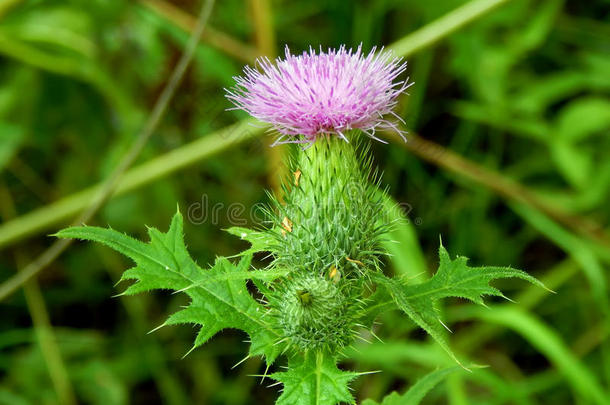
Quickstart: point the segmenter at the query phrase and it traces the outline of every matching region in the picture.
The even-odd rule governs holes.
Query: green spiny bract
[[[379,267],[380,237],[389,229],[380,216],[381,204],[370,162],[365,149],[360,156],[355,146],[334,137],[320,137],[311,147],[298,153],[290,165],[292,173],[284,189],[283,203],[275,200],[275,211],[272,215],[274,226],[268,231],[273,237],[273,267],[289,269],[290,275],[275,285],[273,295],[268,297],[272,313],[289,346],[297,351],[324,350],[333,352],[351,344],[358,321],[356,314],[360,313],[364,284]]]
[[[270,300],[273,313],[288,345],[297,351],[321,350],[333,353],[351,343],[354,337],[355,315],[361,308],[356,289],[352,282],[345,281],[337,282],[316,274],[299,274],[295,278],[284,280]]]
[[[379,216],[381,206],[376,190],[375,175],[371,173],[371,163],[365,150],[359,155],[353,145],[334,137],[320,137],[310,148],[299,152],[291,165],[292,172],[289,184],[284,186],[283,204],[275,200],[274,226],[271,230],[277,241],[273,254],[275,266],[289,268],[296,272],[324,274],[336,270],[340,276],[357,277],[372,269],[378,269],[380,252],[379,244],[381,235],[389,229]]]

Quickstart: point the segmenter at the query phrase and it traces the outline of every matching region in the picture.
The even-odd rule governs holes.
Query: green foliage
[[[431,335],[452,358],[459,362],[449,346],[444,329],[448,329],[440,319],[439,308],[439,303],[441,299],[449,297],[457,297],[467,299],[484,306],[483,295],[504,297],[501,291],[489,285],[490,281],[501,278],[519,278],[544,288],[542,283],[523,271],[509,268],[495,267],[467,267],[468,258],[458,257],[452,261],[447,251],[441,244],[439,248],[439,268],[432,278],[422,283],[410,285],[399,279],[392,279],[379,274],[374,275],[373,279],[388,291],[397,307],[404,312],[418,325]]]
[[[270,366],[285,347],[292,347],[297,350],[289,357],[288,371],[272,374],[273,378],[284,384],[284,390],[277,403],[322,404],[335,404],[341,402],[354,402],[347,385],[358,374],[340,371],[336,366],[336,359],[330,353],[349,344],[354,336],[353,328],[365,302],[354,298],[354,281],[344,280],[339,284],[331,279],[323,278],[315,272],[304,278],[300,272],[250,271],[251,254],[245,254],[236,266],[225,258],[218,258],[212,268],[205,271],[196,265],[188,253],[184,244],[182,216],[177,212],[166,234],[149,227],[150,243],[140,242],[114,230],[95,227],[73,227],[60,231],[56,236],[95,241],[104,244],[129,257],[137,266],[125,271],[121,279],[137,281],[123,293],[129,295],[157,289],[167,289],[186,293],[192,300],[187,307],[173,314],[162,326],[185,323],[193,323],[201,326],[193,348],[198,347],[224,328],[242,329],[249,334],[251,341],[250,356],[263,355]],[[411,286],[377,273],[371,277],[387,290],[395,304],[431,335],[456,360],[444,336],[437,310],[438,301],[447,297],[461,297],[483,305],[482,295],[504,296],[488,283],[497,278],[517,277],[542,286],[540,282],[520,270],[494,267],[472,268],[467,266],[467,259],[462,257],[452,260],[443,245],[439,249],[440,262],[438,272],[428,281]],[[272,280],[285,277],[268,292],[270,311],[255,301],[246,288],[245,279]],[[383,400],[385,405],[419,399],[446,374],[438,373],[427,377],[404,396],[393,395]],[[239,233],[245,240],[259,241],[261,236],[246,229],[233,229],[231,233]],[[375,301],[383,299],[384,295],[376,294],[367,303],[373,307],[384,303]],[[270,313],[277,323],[270,322],[265,313]]]
[[[336,360],[330,355],[320,352],[312,353],[304,358],[299,357],[290,359],[288,365],[288,371],[273,374],[270,376],[284,385],[282,392],[276,404],[281,405],[335,405],[341,403],[355,403],[348,387],[350,381],[357,377],[358,373],[341,371],[336,367]]]
[[[379,252],[372,250],[379,242],[381,232],[390,230],[379,217],[373,196],[384,197],[369,186],[368,181],[360,172],[361,162],[351,145],[340,140],[322,139],[299,157],[293,187],[288,189],[285,204],[275,204],[283,220],[264,231],[252,231],[245,228],[230,228],[229,232],[249,242],[252,246],[243,253],[237,266],[224,258],[217,258],[212,268],[204,271],[193,260],[187,251],[183,237],[183,219],[179,212],[175,214],[167,234],[149,227],[150,243],[143,243],[114,230],[95,227],[74,227],[60,231],[57,236],[100,242],[131,258],[137,265],[124,272],[120,280],[136,280],[123,293],[129,295],[152,290],[165,289],[186,293],[192,300],[187,307],[173,314],[162,326],[192,322],[201,327],[193,348],[200,346],[221,330],[228,328],[240,329],[249,334],[251,344],[249,356],[262,355],[270,366],[281,353],[288,351],[288,370],[271,376],[285,385],[278,403],[327,404],[354,403],[347,384],[358,374],[340,371],[336,365],[337,355],[354,341],[357,326],[370,325],[379,311],[388,308],[387,292],[394,304],[425,330],[459,363],[446,340],[438,312],[439,300],[449,297],[461,297],[483,305],[483,295],[505,297],[500,291],[488,284],[493,279],[515,277],[543,286],[539,281],[520,270],[497,267],[470,268],[463,256],[452,261],[443,245],[439,249],[439,269],[430,280],[411,285],[376,272]],[[382,403],[389,405],[403,401],[416,402],[446,374],[432,374],[404,396],[391,395]],[[273,263],[267,271],[250,271],[252,254],[266,249],[273,253]],[[263,305],[256,302],[246,287],[247,279],[255,280],[264,298]],[[367,297],[365,286],[371,280],[378,282],[381,291]],[[353,265],[357,271],[346,270],[347,264]],[[356,186],[359,194],[347,188]],[[386,201],[384,208],[391,211]]]
[[[19,148],[19,147],[23,142],[23,133],[20,128],[13,125],[10,125],[0,121],[0,171],[4,170],[4,166],[8,163]]]
[[[607,274],[610,255],[607,244],[592,242],[580,232],[589,229],[600,236],[607,227],[610,179],[608,102],[610,98],[607,0],[576,1],[476,0],[479,5],[495,3],[499,6],[408,55],[408,74],[416,84],[398,106],[397,114],[407,121],[407,129],[445,147],[478,166],[476,174],[485,177],[491,168],[558,209],[549,212],[490,187],[423,161],[399,145],[373,145],[373,153],[394,200],[403,203],[405,217],[380,244],[388,252],[386,272],[414,287],[427,280],[440,232],[450,252],[458,252],[479,263],[494,263],[532,270],[556,295],[531,285],[513,296],[519,304],[504,303],[487,308],[444,299],[441,318],[449,325],[462,321],[450,338],[464,364],[481,363],[491,367],[452,375],[447,384],[439,384],[422,402],[428,404],[568,404],[578,402],[605,404],[610,373]],[[0,232],[4,254],[0,259],[0,278],[5,281],[49,244],[48,233],[72,219],[76,201],[88,201],[80,191],[103,179],[129,144],[179,56],[190,32],[182,25],[196,10],[196,2],[69,0],[57,2],[10,0],[0,2]],[[241,0],[216,1],[209,37],[204,38],[182,88],[139,161],[160,157],[159,165],[141,167],[129,193],[112,199],[94,221],[137,236],[144,222],[162,229],[178,202],[186,208],[206,195],[211,206],[225,205],[214,220],[184,222],[190,253],[201,264],[213,262],[216,255],[234,255],[241,242],[217,230],[234,226],[254,228],[241,239],[255,243],[243,258],[257,251],[269,252],[277,239],[262,230],[257,218],[246,216],[249,208],[265,200],[263,189],[270,184],[276,162],[262,141],[250,138],[218,156],[184,161],[171,149],[184,146],[245,116],[229,111],[222,94],[248,59],[208,40],[216,33],[245,45],[249,55],[257,52],[255,40],[274,33],[278,51],[288,42],[295,51],[307,49],[311,44],[388,45],[404,38],[407,44],[448,29],[437,19],[468,0],[311,1],[305,2],[270,1],[273,25],[257,24],[254,11]],[[222,333],[181,361],[176,361],[193,339],[190,327],[164,328],[153,334],[145,335],[164,308],[179,309],[188,297],[183,293],[109,299],[126,263],[107,248],[80,244],[66,252],[38,277],[48,318],[78,403],[107,404],[156,402],[173,405],[196,403],[231,405],[273,403],[275,393],[246,374],[257,373],[258,359],[249,360],[237,371],[226,366],[243,358],[245,333]],[[344,350],[352,370],[384,370],[350,382],[358,404],[366,397],[383,398],[395,385],[418,381],[427,370],[443,369],[453,363],[433,340],[409,340],[418,324],[404,320],[386,288],[379,288],[369,307],[381,324],[360,320],[384,341],[379,343],[367,330],[356,329],[360,337]],[[21,292],[2,302],[0,333],[0,404],[58,404],[53,364],[48,363],[49,348],[36,338],[40,320]],[[263,253],[252,261],[261,270],[233,267],[203,282],[215,284],[231,280],[252,284],[267,298],[290,268],[268,268],[269,260]],[[246,207],[244,214],[228,218],[224,209],[237,202]],[[225,133],[200,147],[224,150]],[[149,5],[169,3],[181,13],[160,12]],[[561,224],[555,213],[568,212],[573,229]],[[424,26],[426,35],[408,36]]]
[[[94,241],[104,244],[129,257],[136,263],[136,267],[127,270],[123,273],[122,280],[137,280],[124,291],[129,295],[156,289],[168,289],[179,292],[184,291],[191,299],[190,304],[185,308],[171,315],[162,326],[186,323],[193,323],[201,327],[194,344],[194,348],[203,344],[218,332],[226,328],[232,328],[244,330],[249,334],[251,342],[250,355],[262,355],[270,365],[277,357],[281,350],[281,346],[275,344],[278,336],[264,317],[265,308],[255,301],[247,290],[245,281],[249,276],[247,271],[250,266],[251,256],[244,256],[236,266],[224,258],[219,258],[211,269],[203,271],[192,259],[186,249],[183,238],[183,221],[180,213],[176,213],[167,233],[163,233],[154,228],[149,228],[150,243],[146,244],[113,230],[94,227],[73,227],[60,231],[57,236],[67,238],[75,238]]]
[[[276,239],[266,231],[257,231],[241,227],[231,227],[226,231],[231,234],[237,236],[251,245],[249,249],[241,252],[240,255],[254,254],[260,252],[269,252],[273,247]]]
[[[129,355],[122,358],[118,356],[104,336],[93,331],[78,331],[60,328],[57,332],[57,339],[61,353],[69,364],[67,371],[77,395],[83,402],[94,405],[113,404],[119,405],[128,404],[129,395],[125,387],[125,382],[136,380],[142,375],[141,366],[147,364],[145,350],[134,349]],[[0,387],[0,405],[58,403],[53,387],[48,379],[43,348],[33,344],[9,359],[3,356],[1,368],[5,371],[10,371]],[[12,331],[15,342],[24,347],[35,339],[34,332],[24,329]],[[1,350],[8,350],[7,342],[4,338],[0,343]]]
[[[452,367],[431,372],[419,380],[413,385],[403,394],[398,394],[396,391],[383,398],[381,403],[370,400],[365,400],[362,405],[419,405],[427,393],[451,374],[459,369],[459,367]]]
[[[490,310],[475,308],[468,308],[464,311],[468,318],[477,318],[486,322],[499,324],[513,330],[529,341],[539,352],[544,354],[555,367],[565,376],[566,380],[580,398],[599,405],[607,404],[607,397],[597,377],[585,366],[581,364],[558,334],[533,315],[522,310],[517,307],[511,308],[499,308],[495,307]]]

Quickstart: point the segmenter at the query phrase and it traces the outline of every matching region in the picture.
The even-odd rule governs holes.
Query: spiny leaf
[[[467,267],[467,258],[461,256],[452,261],[445,248],[441,244],[439,251],[440,262],[438,271],[434,276],[425,282],[413,285],[407,285],[401,280],[387,278],[381,274],[374,274],[373,279],[387,289],[397,307],[406,313],[415,322],[430,334],[455,361],[460,363],[451,350],[446,337],[445,326],[441,321],[437,306],[440,299],[448,297],[459,297],[467,299],[484,306],[483,295],[506,297],[497,289],[489,285],[490,280],[501,278],[520,278],[542,287],[546,288],[540,281],[520,270],[501,267]]]
[[[131,258],[137,265],[123,273],[122,280],[137,280],[123,292],[129,295],[156,289],[166,289],[185,292],[191,299],[190,305],[170,316],[163,326],[184,323],[193,323],[201,326],[193,347],[200,346],[222,329],[233,328],[244,330],[249,334],[251,340],[250,355],[262,355],[270,365],[280,353],[282,348],[274,344],[278,339],[277,333],[263,317],[265,308],[256,302],[246,288],[246,281],[251,260],[251,255],[244,256],[236,266],[224,258],[218,258],[211,269],[203,270],[194,262],[188,253],[183,238],[183,220],[181,214],[177,212],[167,233],[163,233],[153,228],[149,228],[150,242],[144,243],[111,229],[92,227],[74,227],[60,231],[57,236],[65,238],[76,238],[94,241],[104,244]]]
[[[291,271],[288,269],[280,269],[248,270],[247,269],[239,270],[236,268],[235,270],[227,273],[223,273],[212,277],[207,278],[201,282],[194,283],[178,292],[183,292],[191,288],[200,286],[202,282],[206,283],[233,280],[259,280],[265,282],[271,282],[279,278],[287,276]],[[249,262],[251,256],[246,256]]]
[[[270,376],[284,385],[282,393],[275,405],[334,405],[340,403],[354,403],[354,399],[349,390],[348,383],[359,375],[358,373],[341,371],[337,368],[335,359],[329,355],[321,352],[317,352],[301,357],[290,358],[287,371],[274,374]]]
[[[394,392],[384,397],[381,403],[376,402],[372,400],[365,400],[361,405],[416,405],[420,404],[425,395],[449,375],[459,369],[461,367],[451,367],[434,371],[428,374],[419,380],[402,395]]]
[[[270,252],[276,241],[271,234],[267,232],[255,231],[247,228],[239,227],[232,227],[226,230],[230,234],[237,236],[251,244],[250,248],[240,253],[239,255],[246,255],[261,252]]]
[[[407,286],[410,295],[415,298],[419,295],[424,295],[429,299],[438,299],[448,297],[459,297],[468,299],[478,304],[484,305],[483,296],[488,295],[506,298],[499,290],[489,285],[490,280],[504,278],[519,278],[546,289],[543,283],[523,271],[507,267],[495,267],[491,266],[477,267],[469,267],[467,264],[468,258],[459,256],[455,260],[451,260],[448,252],[441,244],[439,248],[439,268],[437,272],[429,281],[413,286]]]
[[[441,322],[439,314],[437,310],[436,303],[431,297],[428,301],[427,296],[420,296],[412,297],[404,284],[398,280],[388,278],[379,273],[372,275],[373,280],[384,286],[390,294],[396,306],[405,313],[418,325],[431,335],[444,350],[459,364],[461,364],[450,348],[446,336],[446,330]],[[430,282],[423,283],[417,286]]]

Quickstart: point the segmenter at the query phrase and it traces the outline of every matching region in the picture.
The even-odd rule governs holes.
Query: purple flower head
[[[260,58],[257,62],[260,70],[246,66],[243,77],[235,77],[236,86],[227,92],[227,96],[235,105],[235,109],[242,109],[257,119],[271,124],[282,135],[276,143],[309,143],[314,141],[319,134],[334,134],[346,140],[344,132],[357,128],[376,140],[375,129],[390,129],[404,137],[396,123],[386,118],[389,114],[402,121],[393,111],[398,97],[410,84],[405,81],[393,82],[406,68],[406,63],[387,52],[375,53],[375,48],[366,56],[362,51],[362,45],[355,52],[342,46],[337,50],[331,49],[317,53],[312,49],[298,56],[292,55],[286,46],[285,59],[277,58],[275,65],[268,58]]]

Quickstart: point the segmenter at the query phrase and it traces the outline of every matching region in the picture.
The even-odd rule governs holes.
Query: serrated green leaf
[[[434,371],[428,374],[419,380],[402,395],[395,392],[393,392],[385,397],[381,403],[376,402],[372,400],[365,400],[361,405],[416,405],[420,404],[425,395],[448,376],[459,369],[461,367],[452,367]]]
[[[407,287],[414,293],[413,297],[424,294],[428,298],[437,299],[449,297],[459,297],[468,299],[478,304],[484,304],[482,297],[486,295],[504,297],[501,291],[489,285],[490,280],[504,278],[519,278],[541,287],[546,288],[540,281],[523,271],[507,267],[484,266],[480,267],[471,267],[467,266],[468,258],[459,256],[455,260],[451,259],[446,249],[441,245],[439,249],[439,268],[436,274],[428,281],[419,285]]]
[[[359,375],[358,373],[343,371],[337,368],[335,359],[329,355],[318,352],[301,357],[290,358],[287,371],[273,374],[272,378],[282,383],[284,387],[276,405],[333,405],[341,403],[354,403],[354,399],[349,390],[348,383]]]
[[[413,285],[407,285],[401,280],[388,278],[380,273],[373,275],[373,279],[387,289],[397,307],[407,314],[412,320],[430,334],[455,361],[460,363],[449,346],[444,325],[437,310],[438,303],[442,298],[453,297],[464,298],[484,306],[483,295],[505,297],[498,289],[489,285],[490,281],[501,278],[519,278],[545,288],[543,284],[535,278],[520,270],[502,267],[469,267],[467,263],[468,259],[464,257],[458,257],[452,261],[447,251],[442,245],[438,248],[440,261],[437,273],[431,278],[425,282]]]
[[[255,231],[247,228],[239,227],[232,227],[226,230],[230,234],[237,236],[251,244],[251,247],[238,255],[244,255],[262,252],[267,252],[271,250],[272,244],[276,241],[268,232]]]
[[[387,289],[397,307],[404,312],[419,326],[432,336],[443,349],[459,364],[459,361],[450,348],[446,336],[446,331],[441,321],[437,308],[436,301],[432,299],[420,298],[417,296],[413,297],[409,294],[408,287],[398,280],[388,278],[380,274],[374,274],[373,279]],[[418,285],[427,284],[430,280],[426,282]]]
[[[236,266],[225,258],[218,258],[211,269],[203,270],[193,261],[186,249],[183,238],[183,218],[178,212],[174,217],[167,233],[163,233],[154,228],[149,228],[150,242],[144,243],[111,229],[92,227],[74,227],[60,231],[56,236],[66,238],[75,238],[94,241],[104,244],[131,258],[137,265],[123,273],[122,280],[137,280],[123,292],[129,295],[156,289],[166,289],[185,292],[191,299],[190,305],[172,315],[163,325],[193,323],[201,326],[193,347],[201,345],[217,333],[226,328],[241,329],[248,333],[251,340],[250,355],[263,355],[268,364],[272,363],[280,353],[282,348],[275,344],[279,336],[263,317],[265,308],[256,302],[247,290],[245,281],[251,261],[251,255],[245,255]]]

